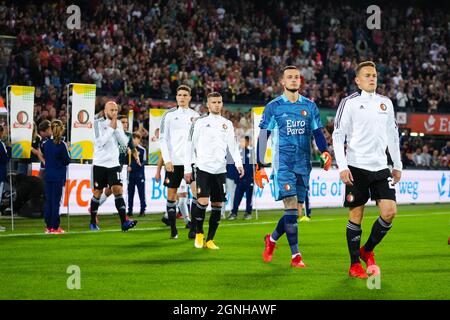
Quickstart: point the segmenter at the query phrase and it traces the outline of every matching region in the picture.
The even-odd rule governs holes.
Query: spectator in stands
[[[425,166],[425,163],[424,158],[422,154],[422,148],[418,147],[416,150],[416,151],[413,156],[413,160],[416,166]]]

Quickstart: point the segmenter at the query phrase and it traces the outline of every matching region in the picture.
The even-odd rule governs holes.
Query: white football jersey
[[[95,135],[94,146],[93,165],[109,168],[120,166],[119,159],[119,147],[122,146],[127,147],[129,139],[124,132],[121,121],[117,120],[117,125],[116,129],[111,128],[110,124],[112,120],[104,118],[94,119],[94,131]]]
[[[333,135],[333,145],[337,164],[340,172],[344,170],[348,169],[348,165],[362,169],[373,171],[378,171],[388,168],[386,150],[388,149],[396,170],[402,170],[402,165],[400,156],[399,135],[392,102],[389,98],[381,95],[360,90],[342,100],[338,108],[335,120]],[[345,151],[344,148],[344,143],[348,144]]]

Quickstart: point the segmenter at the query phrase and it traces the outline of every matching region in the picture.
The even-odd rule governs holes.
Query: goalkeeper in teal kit
[[[311,139],[314,135],[316,144],[321,152],[321,158],[324,169],[329,170],[332,159],[327,150],[327,144],[323,134],[319,111],[315,103],[299,94],[300,82],[300,72],[294,65],[283,68],[282,81],[284,93],[267,104],[264,111],[260,125],[260,134],[258,138],[257,153],[257,167],[255,175],[255,182],[261,189],[263,186],[262,179],[268,179],[263,167],[264,158],[268,137],[272,136],[272,158],[273,180],[276,200],[283,200],[285,211],[273,233],[265,235],[265,248],[263,254],[264,262],[271,262],[276,242],[285,232],[292,252],[291,266],[301,268],[305,266],[298,248],[298,231],[297,218],[307,195],[311,168]]]

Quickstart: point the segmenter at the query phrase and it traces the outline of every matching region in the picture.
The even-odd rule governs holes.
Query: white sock
[[[179,208],[182,215],[185,223],[188,224],[186,223],[190,222],[188,206],[187,205],[187,198],[179,198],[178,203]]]
[[[270,241],[275,243],[277,241],[273,239],[271,235],[270,236]]]
[[[296,257],[297,256],[301,256],[301,254],[299,253],[295,253],[297,254],[292,255],[292,259]]]
[[[99,201],[99,206],[100,206],[107,200],[108,196],[106,196],[103,192],[102,194]]]

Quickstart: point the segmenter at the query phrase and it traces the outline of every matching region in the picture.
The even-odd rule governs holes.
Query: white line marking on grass
[[[241,226],[258,225],[273,224],[278,223],[278,220],[274,221],[250,222],[237,223],[233,223],[221,225],[221,227],[230,227]],[[10,234],[0,235],[0,238],[7,237],[16,237],[39,236],[44,236],[51,237],[56,235],[48,234],[43,233],[26,233]],[[92,231],[72,231],[65,233],[70,235],[75,234],[89,234],[104,233],[108,233],[123,232],[120,230],[116,230],[106,229],[108,230]],[[423,216],[427,214],[434,215],[446,215],[450,214],[450,212],[437,212],[435,213],[411,214],[405,214],[397,215],[396,218],[409,217],[418,217]],[[168,227],[154,227],[150,228],[142,228],[134,229],[130,232],[149,231],[168,230]],[[344,216],[337,218],[312,219],[309,223],[314,222],[335,221],[348,218],[345,214]],[[369,215],[364,217],[367,218],[376,217],[379,215]]]

